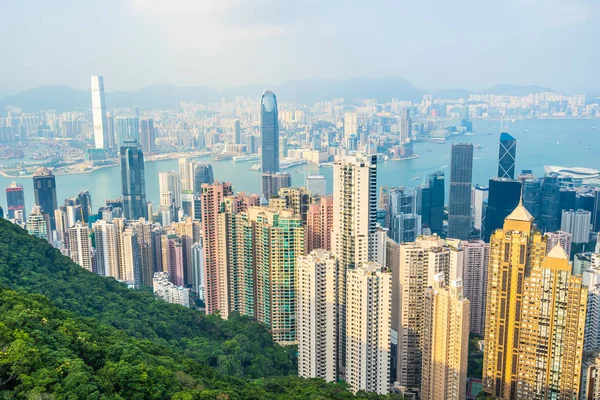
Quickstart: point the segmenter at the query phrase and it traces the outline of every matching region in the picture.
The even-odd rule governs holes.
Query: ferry
[[[255,163],[257,164],[253,164],[250,168],[250,170],[255,171],[260,171],[261,169],[261,164],[259,163]]]
[[[262,158],[258,155],[239,155],[237,156],[233,156],[232,160],[234,161],[232,162],[244,162],[260,160]]]
[[[477,144],[473,147],[476,149],[480,149],[483,147],[479,144]]]

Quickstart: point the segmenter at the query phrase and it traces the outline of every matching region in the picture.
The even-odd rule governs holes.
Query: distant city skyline
[[[484,3],[468,0],[453,2],[402,2],[378,0],[373,3],[331,1],[324,4],[311,0],[294,4],[280,0],[193,1],[189,0],[109,0],[102,2],[35,1],[7,3],[2,10],[6,16],[29,15],[28,19],[8,18],[4,27],[11,39],[2,41],[4,51],[15,59],[0,66],[0,76],[5,76],[0,92],[17,91],[43,85],[64,85],[84,89],[91,75],[104,75],[108,91],[138,89],[154,82],[167,82],[182,86],[209,85],[219,88],[259,83],[271,84],[297,79],[401,76],[427,91],[449,88],[483,89],[498,83],[548,86],[562,92],[598,92],[600,81],[595,68],[600,62],[594,39],[600,35],[600,5],[592,0],[563,1],[517,0],[495,3]]]

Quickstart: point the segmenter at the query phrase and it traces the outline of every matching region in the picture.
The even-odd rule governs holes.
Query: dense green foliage
[[[294,376],[296,372],[295,350],[275,345],[265,328],[248,318],[233,315],[228,321],[154,299],[151,294],[128,289],[111,278],[104,278],[83,270],[45,242],[28,235],[21,228],[0,219],[0,398],[46,398],[199,399],[301,399],[354,398],[341,384],[327,384],[320,380],[304,380]],[[358,394],[357,398],[382,398],[375,395]]]
[[[482,337],[474,333],[470,333],[469,338],[468,361],[467,377],[471,378],[482,379],[483,369],[483,352],[479,348],[479,341],[482,340]]]

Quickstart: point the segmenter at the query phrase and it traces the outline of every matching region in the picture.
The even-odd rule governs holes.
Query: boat
[[[233,162],[245,162],[259,160],[262,158],[258,155],[239,155],[237,156],[233,156],[232,158]]]
[[[473,147],[476,149],[480,149],[483,147],[479,144],[477,144]]]
[[[259,171],[261,168],[261,164],[259,163],[255,163],[257,164],[253,164],[250,168],[250,170],[255,171]]]
[[[411,180],[411,181],[415,181],[419,179],[419,178],[417,175],[415,178],[414,176]]]

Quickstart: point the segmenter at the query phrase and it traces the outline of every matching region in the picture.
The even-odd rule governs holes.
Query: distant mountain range
[[[235,96],[259,97],[264,88],[271,88],[276,94],[279,101],[307,104],[339,98],[344,98],[347,102],[354,103],[361,98],[374,98],[381,102],[389,101],[393,98],[404,100],[419,101],[426,92],[417,88],[409,82],[399,77],[378,78],[380,79],[358,78],[341,80],[325,79],[318,79],[291,81],[276,85],[251,85],[220,89],[203,86],[182,87],[164,83],[153,84],[141,89],[129,91],[106,92],[106,101],[108,108],[129,108],[137,105],[141,110],[164,109],[177,109],[182,101],[199,103],[216,102],[223,98],[231,99]],[[59,112],[69,110],[89,110],[91,106],[91,96],[89,91],[78,90],[65,86],[42,86],[10,95],[0,99],[0,109],[10,106],[20,107],[27,112],[53,109]],[[503,95],[521,95],[554,90],[537,86],[521,86],[502,84],[482,92]],[[464,89],[451,89],[436,93],[435,98],[464,98],[475,92]]]

